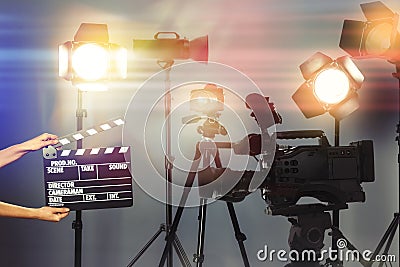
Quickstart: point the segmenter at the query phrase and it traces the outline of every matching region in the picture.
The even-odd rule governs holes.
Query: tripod
[[[174,64],[174,60],[168,60],[166,61],[158,61],[158,65],[166,72],[165,85],[165,96],[164,105],[166,129],[166,144],[165,167],[166,185],[165,218],[165,223],[162,223],[157,231],[131,261],[127,266],[130,267],[134,265],[145,252],[160,235],[162,232],[166,232],[166,238],[169,238],[170,227],[172,223],[172,185],[172,180],[173,162],[174,158],[171,151],[171,125],[170,116],[171,110],[170,73],[172,65]],[[176,252],[183,266],[190,266],[190,262],[177,236],[174,234],[172,241]],[[172,246],[169,246],[166,256],[167,260],[167,267],[173,267],[173,251]]]
[[[203,165],[207,168],[211,161],[211,157],[213,156],[217,168],[222,168],[218,148],[231,148],[231,144],[224,142],[214,142],[210,140],[204,140],[196,144],[196,150],[189,174],[188,175],[185,184],[185,188],[181,198],[179,207],[176,213],[171,227],[166,240],[167,240],[160,262],[159,267],[163,266],[167,258],[168,252],[175,240],[177,228],[183,213],[184,207],[194,181],[201,159],[203,160]],[[197,267],[201,267],[204,260],[204,255],[203,253],[204,249],[205,229],[207,205],[207,200],[203,198],[200,201],[199,214],[198,221],[199,219],[198,236],[197,249],[193,259]],[[226,202],[231,221],[234,229],[236,239],[238,243],[243,261],[245,267],[250,267],[244,244],[246,237],[240,230],[238,221],[233,204],[230,202]]]

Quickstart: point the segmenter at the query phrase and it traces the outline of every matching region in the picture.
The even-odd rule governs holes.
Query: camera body
[[[312,197],[324,202],[335,204],[342,204],[365,201],[365,194],[361,186],[362,182],[371,182],[375,181],[374,170],[374,164],[373,141],[365,140],[353,142],[346,146],[330,146],[322,131],[298,131],[277,133],[278,138],[285,139],[289,136],[296,138],[296,133],[300,133],[299,138],[303,138],[308,132],[310,137],[322,133],[319,145],[307,145],[292,147],[277,146],[273,163],[269,171],[265,170],[254,171],[250,170],[238,171],[227,168],[219,168],[209,167],[199,172],[199,184],[208,183],[217,179],[222,175],[234,177],[241,175],[239,182],[226,194],[220,197],[221,200],[233,202],[241,201],[254,190],[250,188],[251,182],[255,175],[265,177],[262,183],[258,188],[262,190],[262,196],[267,203],[272,214],[278,214],[279,210],[294,206],[301,197]],[[260,153],[261,135],[252,134],[237,143],[231,145],[236,154],[247,154],[252,157]],[[244,143],[249,144],[246,151]],[[217,191],[213,195],[219,195]]]
[[[230,202],[240,202],[249,194],[258,189],[262,191],[262,196],[268,205],[268,212],[274,215],[283,215],[299,209],[298,201],[303,197],[310,197],[326,203],[333,209],[347,207],[347,203],[365,202],[365,194],[361,185],[365,182],[375,182],[373,141],[369,140],[355,141],[346,146],[331,146],[323,130],[314,130],[275,132],[270,134],[268,130],[272,125],[282,123],[282,118],[268,98],[258,94],[251,94],[246,97],[246,107],[252,110],[251,116],[255,119],[262,133],[253,133],[246,136],[237,143],[231,143],[215,142],[217,149],[226,148],[232,149],[235,154],[253,157],[260,163],[258,168],[254,170],[234,170],[220,166],[214,167],[209,166],[198,172],[198,181],[200,186],[212,183],[216,185],[206,191],[200,189],[200,196],[207,198],[211,196]],[[279,140],[293,140],[306,138],[317,138],[319,142],[315,145],[284,146],[279,144]],[[268,166],[264,166],[263,161],[264,156],[270,157],[271,161]],[[233,185],[227,186],[227,181],[238,181]]]

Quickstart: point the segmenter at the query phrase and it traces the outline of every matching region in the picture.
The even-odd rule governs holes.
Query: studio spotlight
[[[291,96],[306,118],[314,117],[328,112],[336,119],[340,120],[350,114],[358,108],[358,98],[357,91],[362,85],[364,78],[363,74],[359,70],[350,58],[346,56],[341,57],[335,60],[319,52],[317,52],[304,63],[300,65],[300,69],[305,80],[306,80],[294,94]]]
[[[73,83],[77,87],[83,91],[100,91],[107,90],[107,82],[111,80],[120,78],[124,79],[127,75],[127,50],[116,44],[109,43],[108,29],[106,24],[100,24],[82,23],[79,28],[74,37],[74,41],[69,41],[59,46],[59,76]]]
[[[190,41],[185,38],[181,39],[179,35],[175,32],[159,32],[154,35],[154,40],[145,40],[133,39],[133,47],[135,54],[145,58],[153,58],[165,61],[168,61],[176,59],[190,59],[197,61],[208,62],[208,36],[203,36]]]
[[[357,58],[366,57],[381,57],[389,60],[398,59],[400,55],[400,36],[397,30],[399,18],[398,14],[393,12],[381,2],[377,1],[375,2],[365,3],[360,5],[367,21],[344,20],[344,23],[339,46],[352,56]]]
[[[202,89],[192,90],[190,94],[190,109],[194,111],[199,112],[206,114],[210,116],[215,116],[214,114],[224,110],[224,96],[223,89],[218,87],[214,84],[208,84]]]
[[[68,81],[71,81],[74,86],[78,88],[77,101],[77,109],[75,114],[77,119],[77,131],[83,130],[83,121],[87,114],[87,110],[83,108],[83,91],[102,91],[107,90],[107,82],[116,78],[126,78],[127,68],[127,50],[115,44],[109,43],[108,29],[106,24],[100,24],[82,23],[79,28],[74,37],[74,41],[68,41],[59,46],[59,76]],[[82,210],[76,210],[76,217],[72,225],[75,232],[75,244],[74,267],[81,267],[82,249],[82,231],[83,227],[82,216]],[[82,139],[77,141],[76,149],[82,149],[83,145]]]

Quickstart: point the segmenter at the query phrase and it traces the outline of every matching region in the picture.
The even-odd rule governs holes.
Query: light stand
[[[174,60],[168,60],[166,61],[158,61],[159,66],[166,71],[165,86],[165,97],[164,102],[165,116],[166,130],[165,134],[166,138],[166,153],[165,158],[166,192],[166,222],[165,224],[166,240],[169,235],[170,229],[172,223],[173,216],[172,205],[172,192],[173,174],[172,176],[174,158],[172,154],[171,145],[171,122],[170,117],[171,109],[170,74],[171,68],[174,63]],[[174,234],[173,238],[174,248],[180,247],[176,251],[182,263],[185,262],[186,266],[190,266],[190,263],[176,234]],[[173,267],[173,248],[171,245],[168,249],[167,260],[167,267]]]
[[[391,222],[377,246],[375,250],[370,257],[371,261],[367,261],[361,258],[360,263],[365,267],[371,267],[375,262],[374,260],[381,251],[384,246],[385,246],[382,254],[387,256],[398,227],[400,223],[400,213],[395,211],[394,216]],[[348,240],[339,229],[339,215],[337,211],[336,220],[333,221],[332,234],[332,245],[333,249],[337,249],[337,243],[336,243],[339,238],[344,238],[347,242],[347,248],[354,251],[358,249],[352,244]],[[399,181],[399,193],[400,191],[400,64],[396,62],[396,72],[392,75],[399,80],[399,89],[398,104],[399,108],[398,110],[399,114],[398,115],[399,121],[397,125],[396,133],[397,133],[396,139],[399,151],[398,154]],[[339,140],[339,136],[337,133],[339,133],[339,122],[335,123],[335,145]],[[379,263],[378,267],[382,267],[385,263],[383,261]],[[400,207],[400,194],[399,196],[398,204]],[[338,265],[333,266],[343,266],[343,264]],[[399,248],[400,250],[400,243]]]
[[[174,63],[173,59],[165,62],[159,61],[158,65],[166,71],[165,86],[165,94],[164,105],[166,125],[166,134],[165,132],[166,140],[166,150],[165,161],[166,189],[165,187],[166,193],[166,238],[168,235],[172,221],[172,216],[173,216],[171,203],[172,199],[172,189],[171,184],[173,181],[172,174],[174,157],[173,159],[171,148],[171,123],[170,119],[171,107],[170,79],[170,74],[171,68]],[[173,267],[173,254],[172,247],[170,247],[168,252],[167,261],[167,267]]]
[[[398,147],[398,162],[399,174],[398,172],[399,177],[398,191],[399,196],[398,203],[398,208],[400,208],[400,63],[396,63],[396,71],[397,72],[393,73],[393,77],[397,78],[398,80],[398,106],[398,118],[399,120],[397,125],[397,129],[396,131],[397,135],[396,139]],[[397,226],[399,223],[399,212],[398,212],[396,213],[395,214],[395,219],[397,216]],[[399,239],[399,256],[400,258],[400,236]]]
[[[372,257],[375,257],[380,251],[386,242],[386,246],[383,254],[387,255],[395,234],[399,226],[400,220],[400,213],[397,211],[394,215],[394,217],[385,233],[377,247]],[[398,79],[398,83],[399,88],[398,93],[398,118],[399,120],[397,126],[396,132],[397,134],[396,139],[398,147],[398,180],[399,184],[398,189],[399,196],[398,201],[399,208],[400,206],[400,63],[396,63],[396,72],[391,75]],[[400,254],[400,237],[399,239],[399,256]]]
[[[328,112],[335,118],[334,129],[334,146],[339,148],[340,142],[340,120],[348,116],[359,107],[357,90],[361,88],[364,78],[363,74],[359,70],[350,57],[344,56],[340,57],[334,60],[318,51],[306,61],[299,66],[305,81],[295,93],[292,97],[306,118],[314,117]],[[339,230],[340,222],[340,213],[339,209],[332,209],[332,227]],[[334,267],[341,267],[344,265],[339,259],[328,263]],[[336,236],[332,234],[332,250],[338,249]],[[335,84],[334,88],[331,84]]]
[[[165,92],[164,107],[166,131],[165,132],[166,141],[165,170],[166,182],[165,189],[166,193],[165,202],[165,223],[161,224],[159,229],[132,260],[127,266],[130,267],[138,260],[158,237],[162,232],[166,231],[166,240],[169,239],[176,251],[183,266],[190,266],[190,262],[179,240],[175,234],[171,237],[170,233],[173,218],[172,195],[172,175],[174,158],[171,152],[171,124],[170,117],[171,109],[170,74],[171,68],[174,63],[174,59],[184,60],[189,59],[200,62],[208,62],[208,36],[200,37],[190,41],[185,38],[181,39],[179,35],[175,32],[159,32],[154,35],[154,40],[143,40],[133,39],[133,48],[136,54],[148,58],[159,59],[156,63],[166,72],[165,85]],[[167,256],[167,267],[173,267],[173,250],[172,246],[168,246]]]
[[[372,255],[370,259],[374,259],[382,249],[384,245],[385,248],[382,255],[388,255],[389,250],[395,235],[400,223],[400,214],[398,211],[394,213],[394,217],[379,243],[376,249]],[[399,121],[397,125],[396,133],[397,133],[396,139],[398,147],[398,166],[399,174],[398,172],[399,189],[399,195],[398,204],[400,207],[400,63],[396,63],[396,72],[391,75],[396,78],[397,78],[399,82],[398,111],[398,117]],[[363,265],[368,267],[372,266],[374,262],[373,261]],[[379,263],[379,267],[383,266],[383,262]],[[400,240],[399,242],[399,252],[400,250]]]
[[[126,79],[126,71],[127,53],[125,49],[116,44],[109,43],[108,28],[107,24],[82,23],[76,33],[73,41],[67,41],[59,46],[59,76],[75,85],[78,91],[76,117],[77,119],[77,132],[83,130],[83,118],[87,116],[87,110],[83,108],[83,91],[100,91],[107,90],[106,82],[118,78]],[[75,232],[75,254],[74,267],[81,267],[82,245],[82,230],[83,226],[82,219],[82,210],[76,210],[76,218],[72,225]],[[82,149],[82,139],[77,140],[77,149]]]
[[[334,146],[336,147],[340,145],[340,120],[336,118],[335,117],[334,128]],[[336,229],[340,229],[340,211],[339,209],[337,210],[333,210],[332,213],[332,226]],[[338,247],[337,243],[338,239],[335,235],[332,234],[332,249],[337,251]],[[333,267],[343,267],[343,263],[341,261],[337,260],[336,262],[332,262]]]
[[[75,232],[75,248],[74,267],[81,267],[82,245],[82,231],[83,227],[82,216],[82,210],[76,210],[76,215],[75,219],[72,224],[72,228]],[[76,113],[77,123],[77,131],[81,131],[83,128],[83,118],[87,116],[87,110],[83,108],[83,92],[78,88],[77,107]],[[83,139],[77,141],[77,146],[76,144],[77,149],[81,149],[83,147],[82,143]]]
[[[367,21],[344,20],[339,46],[341,48],[355,58],[382,58],[387,59],[390,63],[394,63],[396,67],[396,72],[392,75],[399,80],[398,113],[398,122],[396,132],[396,139],[398,147],[398,180],[399,184],[398,191],[399,195],[398,204],[400,208],[400,63],[399,59],[400,43],[400,35],[398,31],[399,18],[399,14],[393,11],[380,1],[360,4],[363,13]],[[387,253],[392,242],[399,223],[399,212],[394,213],[394,218],[384,235],[375,252],[379,252],[382,248],[383,244],[387,242],[384,253]],[[400,250],[400,237],[399,239],[399,252]],[[378,255],[374,253],[373,256]]]
[[[131,261],[127,266],[132,267],[159,236],[162,232],[166,232],[166,240],[170,238],[170,232],[173,218],[172,195],[172,190],[173,174],[172,176],[174,158],[172,154],[171,145],[171,126],[170,115],[171,111],[170,72],[174,62],[173,60],[166,60],[164,61],[160,60],[156,63],[166,72],[165,85],[165,89],[164,110],[166,130],[165,132],[166,142],[165,169],[166,182],[165,185],[166,196],[165,203],[165,223],[161,224],[159,229],[150,239],[134,258]],[[167,267],[173,267],[173,248],[174,248],[183,266],[191,266],[190,262],[184,250],[184,249],[175,233],[174,233],[170,242],[174,245],[172,246],[168,246],[166,258]]]

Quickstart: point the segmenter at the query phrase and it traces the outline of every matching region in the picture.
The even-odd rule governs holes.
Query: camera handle
[[[299,130],[297,131],[292,131],[276,132],[276,139],[287,140],[302,139],[315,138],[319,138],[319,144],[324,147],[329,147],[330,145],[328,140],[325,134],[322,130]]]

